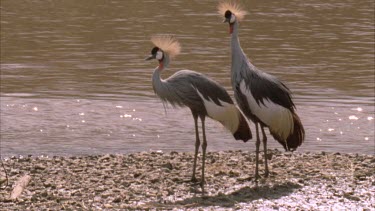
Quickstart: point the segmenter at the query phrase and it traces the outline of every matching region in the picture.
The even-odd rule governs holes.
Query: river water
[[[189,109],[164,108],[153,92],[151,82],[152,72],[156,65],[156,61],[143,61],[153,47],[149,39],[154,34],[174,34],[181,44],[182,52],[163,74],[164,78],[181,69],[190,69],[201,72],[219,82],[233,95],[230,83],[230,53],[228,27],[216,12],[217,1],[196,1],[182,0],[160,1],[153,0],[101,1],[89,1],[57,0],[41,1],[1,0],[1,156],[34,154],[65,155],[116,153],[127,153],[152,150],[177,151],[193,151],[195,141],[193,120]],[[255,65],[285,82],[294,93],[294,100],[306,131],[306,140],[298,151],[325,151],[374,154],[374,107],[375,103],[374,84],[374,0],[287,1],[253,1],[244,1],[243,6],[249,13],[240,24],[240,38],[243,49]],[[218,123],[208,119],[206,127],[209,151],[244,149],[255,150],[254,140],[244,143],[238,142]],[[283,149],[269,136],[269,148]],[[255,134],[254,125],[250,125]]]

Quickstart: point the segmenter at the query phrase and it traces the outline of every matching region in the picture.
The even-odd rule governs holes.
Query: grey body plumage
[[[268,99],[275,103],[280,105],[291,110],[294,110],[295,106],[292,100],[291,92],[287,86],[278,79],[271,75],[260,70],[252,64],[251,64],[246,55],[242,50],[239,44],[238,36],[232,36],[231,42],[232,52],[231,77],[232,87],[234,88],[235,92],[234,91],[235,98],[243,112],[247,113],[253,118],[257,118],[252,113],[250,108],[245,108],[248,103],[245,97],[243,97],[244,93],[242,93],[239,87],[241,81],[244,81],[247,87],[251,92],[258,105],[264,104],[264,99]]]
[[[199,115],[203,115],[207,116],[207,112],[204,106],[204,103],[201,98],[197,92],[197,90],[208,100],[212,100],[216,104],[220,106],[222,105],[221,102],[225,102],[230,104],[234,104],[227,91],[216,82],[197,72],[189,70],[181,70],[177,72],[168,78],[159,80],[160,76],[160,71],[155,70],[153,77],[153,87],[155,92],[159,97],[162,100],[169,103],[174,106],[188,107]]]
[[[200,118],[202,123],[202,134],[203,138],[202,149],[202,177],[201,182],[202,192],[204,192],[204,180],[205,159],[207,144],[205,132],[205,120],[206,116],[218,121],[226,127],[233,135],[236,140],[242,140],[245,142],[252,138],[251,132],[247,122],[244,116],[233,102],[226,90],[216,82],[200,73],[189,70],[181,70],[166,79],[161,79],[161,72],[169,65],[170,59],[170,54],[175,55],[179,52],[180,47],[177,41],[170,37],[161,37],[152,39],[153,43],[157,46],[152,49],[151,54],[146,60],[153,59],[157,59],[159,63],[158,67],[154,70],[152,78],[153,89],[162,101],[167,102],[174,106],[187,107],[191,110],[194,120],[196,139],[192,181],[196,181],[195,173],[196,169],[197,156],[200,144],[200,139],[198,129],[198,118]]]
[[[267,158],[267,139],[264,128],[268,127],[273,137],[283,146],[286,151],[292,151],[301,145],[304,139],[305,133],[303,126],[298,116],[295,111],[295,106],[292,100],[291,91],[279,80],[275,77],[260,70],[253,65],[248,59],[246,55],[241,48],[238,36],[239,20],[243,18],[246,12],[242,10],[238,4],[229,1],[220,3],[218,8],[220,13],[225,17],[225,22],[229,23],[231,38],[231,52],[232,56],[231,73],[232,87],[234,91],[235,98],[239,106],[244,114],[255,123],[257,139],[256,142],[256,166],[255,175],[258,179],[259,151],[260,142],[259,133],[259,125],[261,129],[263,137],[263,141],[265,165],[265,175],[268,176],[269,172]]]

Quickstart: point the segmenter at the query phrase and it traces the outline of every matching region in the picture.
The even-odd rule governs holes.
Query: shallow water
[[[192,69],[203,73],[219,82],[232,94],[229,75],[230,55],[228,27],[216,13],[216,1],[194,1],[178,0],[162,2],[158,1],[113,1],[109,2],[95,1],[35,1],[3,0],[1,4],[1,156],[21,154],[56,154],[61,155],[103,153],[124,153],[149,150],[165,150],[192,151],[195,141],[193,120],[188,109],[165,108],[152,91],[151,75],[156,63],[143,61],[153,47],[149,39],[151,35],[160,33],[173,34],[181,41],[182,53],[175,59],[163,76],[167,77],[179,69]],[[302,1],[293,0],[286,2],[245,1],[244,6],[249,13],[239,27],[242,47],[253,63],[261,69],[282,79],[294,93],[294,100],[307,134],[305,142],[299,150],[304,151],[333,151],[374,154],[375,83],[374,72],[374,1]],[[246,143],[236,142],[228,132],[216,122],[209,120],[207,124],[208,150],[255,149],[254,142]],[[269,140],[270,148],[281,148],[275,141]]]

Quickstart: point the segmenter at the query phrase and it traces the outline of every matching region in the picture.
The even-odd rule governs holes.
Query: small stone
[[[47,197],[48,196],[48,192],[47,191],[43,191],[40,195],[43,197]]]
[[[159,178],[154,178],[150,180],[151,183],[155,183],[159,182]]]
[[[243,182],[244,181],[251,181],[252,177],[250,176],[244,176],[237,178],[237,181]]]
[[[33,202],[34,202],[38,201],[38,197],[34,194],[31,198],[30,200]],[[1,201],[1,200],[0,199],[0,201]]]
[[[99,182],[99,179],[97,178],[90,178],[90,182],[94,182],[95,183]]]
[[[0,185],[1,185],[7,181],[7,178],[5,177],[0,177]]]
[[[103,156],[98,159],[98,162],[101,163],[105,161],[111,160],[109,159],[112,157],[108,154],[107,154]]]
[[[229,176],[232,177],[238,177],[240,174],[240,172],[231,170],[229,172]]]
[[[112,202],[114,203],[118,203],[121,202],[121,198],[120,197],[116,197]]]
[[[134,178],[137,178],[143,174],[139,172],[133,174]]]
[[[45,170],[46,168],[46,167],[40,164],[36,164],[34,167],[35,170]]]
[[[179,183],[177,182],[181,182],[181,178],[177,177],[173,177],[171,180],[174,182]]]
[[[169,162],[167,163],[162,165],[162,167],[166,168],[170,170],[174,169],[173,168],[173,165]]]
[[[12,168],[9,173],[9,175],[18,175],[20,173],[19,169],[14,169]]]
[[[104,207],[109,209],[114,207],[110,204],[104,204]]]
[[[47,188],[52,186],[53,185],[49,182],[45,182],[44,185],[44,187],[48,187]]]
[[[111,196],[113,194],[110,192],[106,192],[102,194],[101,197],[103,198],[107,198]]]
[[[351,200],[356,201],[360,201],[360,198],[356,196],[355,195],[354,197],[352,192],[347,192],[349,193],[344,193],[344,195],[343,196],[348,199]]]
[[[103,192],[107,189],[103,187],[105,186],[100,186],[96,188],[95,187],[95,192],[99,193],[102,192]]]
[[[84,171],[82,168],[76,168],[72,170],[73,172],[78,173]]]
[[[178,155],[178,152],[174,151],[172,151],[171,150],[170,155]]]
[[[99,196],[95,196],[97,197],[94,197],[94,202],[99,202],[103,199]]]

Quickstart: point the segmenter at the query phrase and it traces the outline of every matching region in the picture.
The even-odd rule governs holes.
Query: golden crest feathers
[[[246,11],[242,9],[240,5],[235,1],[231,0],[226,0],[228,1],[221,1],[218,6],[218,11],[220,15],[224,16],[226,11],[228,10],[233,13],[236,17],[238,21],[239,21],[243,20],[244,16],[248,13]]]
[[[166,53],[171,57],[174,57],[180,53],[181,49],[180,43],[172,36],[170,35],[154,35],[156,36],[152,36],[151,41],[155,46],[159,48]]]

